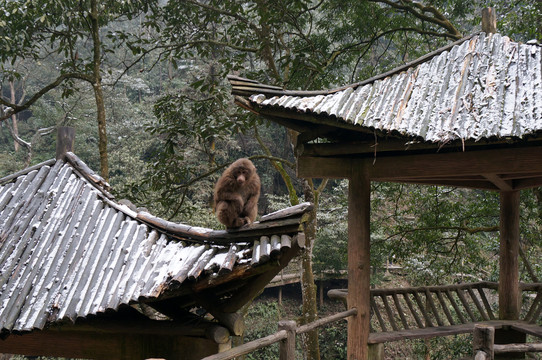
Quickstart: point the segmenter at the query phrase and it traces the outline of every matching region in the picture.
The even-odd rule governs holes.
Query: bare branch
[[[65,81],[69,79],[78,79],[86,81],[92,83],[95,79],[92,77],[84,74],[78,73],[67,73],[65,74],[61,74],[56,80],[44,87],[30,98],[29,100],[22,104],[15,104],[7,101],[0,97],[0,104],[10,108],[9,110],[4,112],[0,117],[0,122],[1,122],[9,118],[13,115],[17,113],[21,112],[27,109],[31,106],[38,100],[47,93],[58,86]]]

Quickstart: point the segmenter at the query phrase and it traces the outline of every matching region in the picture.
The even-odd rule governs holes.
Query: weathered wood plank
[[[259,221],[261,223],[272,220],[282,219],[295,216],[299,216],[304,214],[314,208],[313,204],[309,202],[305,202],[300,204],[287,208],[276,211],[262,216]]]

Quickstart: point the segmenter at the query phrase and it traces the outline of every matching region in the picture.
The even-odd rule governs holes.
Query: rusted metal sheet
[[[249,83],[251,91],[245,89],[243,93],[256,107],[286,109],[297,112],[321,115],[364,127],[422,140],[441,143],[458,139],[477,141],[486,138],[524,137],[542,130],[542,46],[535,44],[520,44],[500,35],[480,33],[442,51],[423,62],[376,80],[353,85],[339,91],[327,90],[320,95],[309,96],[286,91],[274,96],[265,89],[259,89],[257,84]],[[233,94],[237,93],[237,86],[233,83]]]
[[[120,305],[134,303],[141,299],[157,297],[172,284],[181,284],[188,279],[195,281],[205,276],[232,271],[235,266],[250,264],[257,266],[271,258],[254,255],[263,252],[255,244],[260,244],[260,234],[250,241],[245,234],[241,243],[236,243],[234,235],[229,244],[223,241],[219,244],[181,241],[169,237],[167,225],[164,229],[139,220],[135,212],[111,199],[111,195],[95,181],[87,179],[86,166],[72,153],[67,161],[47,162],[16,175],[0,179],[0,332],[25,331],[44,328],[47,324],[66,319],[74,321],[78,318],[118,309]],[[198,233],[210,233],[212,229],[197,229]],[[195,229],[188,226],[178,225],[182,229]],[[290,247],[289,239],[285,246]],[[282,247],[282,241],[277,246]]]

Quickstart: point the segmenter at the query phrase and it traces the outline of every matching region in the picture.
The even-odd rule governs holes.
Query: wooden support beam
[[[372,181],[390,181],[415,182],[419,178],[426,182],[430,179],[436,179],[436,181],[446,181],[445,177],[456,178],[462,176],[470,176],[484,174],[513,174],[520,177],[524,174],[542,174],[542,146],[531,146],[522,148],[492,149],[458,152],[386,156],[373,156],[358,158],[302,156],[298,158],[298,177],[348,178],[353,165],[360,163],[365,166]],[[507,180],[511,180],[508,176]]]
[[[345,158],[329,158],[307,157],[298,157],[297,166],[297,176],[301,178],[347,178],[350,176],[354,160]]]
[[[356,166],[349,177],[348,212],[348,286],[347,305],[348,309],[357,308],[357,315],[348,318],[347,360],[368,360],[368,349],[370,310],[370,195],[371,191],[370,182],[366,169],[362,166]]]
[[[502,179],[499,175],[495,174],[483,174],[483,176],[496,186],[498,188],[502,191],[510,191],[514,190],[513,186],[511,182],[512,181]]]
[[[521,308],[521,294],[519,286],[519,258],[520,222],[520,191],[504,191],[500,193],[500,268],[498,294],[499,298],[499,320],[515,320],[519,319]],[[504,328],[495,332],[495,344],[525,343],[527,337],[524,333],[511,329]],[[495,359],[525,359],[525,353],[516,353],[514,354],[499,354],[495,355]]]
[[[0,339],[0,353],[19,354],[30,356],[46,356],[106,360],[112,359],[125,360],[156,358],[165,358],[173,360],[197,360],[201,358],[218,352],[220,346],[211,340],[194,337],[174,336],[169,335],[133,334],[75,331],[71,332],[65,331],[47,330],[43,331],[35,331],[22,335],[11,335],[4,339]]]
[[[519,266],[518,257],[519,253],[520,221],[520,195],[519,191],[509,191],[500,193],[500,257],[499,294],[499,319],[504,320],[515,320],[519,319],[521,305],[520,301],[519,278]]]

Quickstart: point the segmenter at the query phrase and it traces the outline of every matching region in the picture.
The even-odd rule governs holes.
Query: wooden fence
[[[279,331],[266,337],[249,342],[221,353],[206,357],[201,360],[227,360],[250,353],[258,349],[271,345],[275,343],[279,343],[279,360],[295,360],[295,349],[296,335],[305,333],[319,327],[353,316],[357,315],[357,309],[354,308],[349,310],[329,316],[301,326],[297,326],[295,321],[291,320],[280,321],[278,325]]]
[[[369,336],[369,346],[376,348],[386,342],[410,339],[419,339],[467,333],[472,333],[477,325],[499,328],[505,326],[524,333],[542,338],[542,328],[534,323],[539,320],[542,313],[542,283],[520,284],[524,299],[521,319],[517,321],[502,321],[497,319],[498,307],[496,295],[498,284],[493,282],[480,282],[463,284],[385,289],[371,289],[371,332]],[[305,325],[297,327],[294,321],[283,321],[279,323],[279,332],[239,346],[225,352],[207,357],[202,360],[229,360],[275,343],[279,343],[280,360],[294,360],[296,335],[356,314],[356,309],[351,309]],[[531,352],[539,346],[542,350],[542,344],[517,344],[505,345],[493,344],[493,353],[521,351]],[[347,290],[329,290],[329,296],[346,302]],[[477,360],[493,359],[481,357]],[[530,350],[526,350],[526,346],[530,346]]]
[[[494,360],[496,354],[511,353],[542,352],[542,343],[521,343],[499,344],[495,344],[495,327],[493,326],[482,324],[476,324],[474,328],[473,339],[473,348],[475,356],[474,360]],[[517,325],[521,327],[521,323]]]

